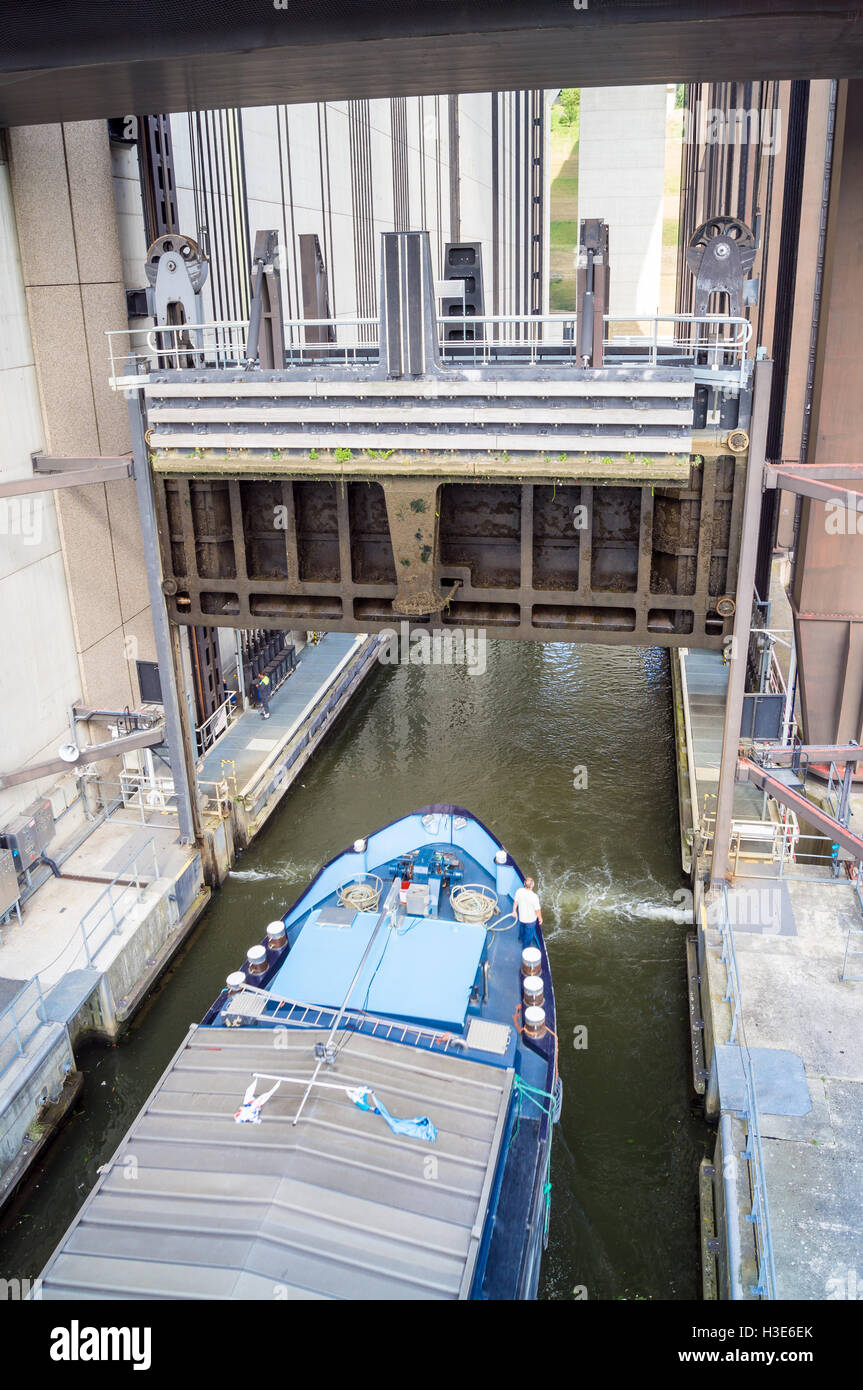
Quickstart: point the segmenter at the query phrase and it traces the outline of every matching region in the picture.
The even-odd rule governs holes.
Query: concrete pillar
[[[119,455],[131,449],[125,399],[109,389],[106,330],[126,327],[127,319],[107,128],[104,121],[13,128],[8,132],[13,198],[47,451],[55,455]],[[135,659],[155,660],[134,480],[130,479],[57,492],[56,503],[83,699],[95,707],[118,708],[139,703]]]
[[[627,314],[633,311],[656,313],[660,305],[667,103],[667,89],[665,85],[581,89],[580,120],[578,210],[579,220],[596,217],[609,223],[609,260],[612,267],[610,313]]]

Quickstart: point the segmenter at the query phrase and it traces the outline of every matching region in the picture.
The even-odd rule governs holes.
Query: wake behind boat
[[[551,1138],[561,1101],[552,979],[540,930],[523,944],[512,900],[524,877],[496,838],[467,810],[438,804],[399,819],[365,838],[324,866],[284,918],[272,924],[183,1044],[43,1273],[42,1298],[180,1298],[527,1299],[535,1297],[549,1214]]]

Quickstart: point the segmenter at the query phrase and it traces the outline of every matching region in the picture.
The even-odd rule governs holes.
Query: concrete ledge
[[[700,1096],[704,1096],[709,1073],[706,1066],[704,1036],[705,1027],[700,995],[700,975],[698,970],[697,949],[697,937],[691,933],[686,937],[686,956],[693,1084],[694,1092]]]
[[[699,1168],[699,1203],[700,1235],[702,1262],[702,1296],[705,1301],[714,1301],[718,1299],[718,1282],[717,1257],[719,1246],[716,1224],[714,1180],[715,1176],[715,1169],[708,1159],[703,1158]]]
[[[217,477],[307,480],[326,479],[379,481],[387,477],[430,476],[443,483],[454,481],[534,482],[551,486],[564,480],[614,486],[632,483],[687,487],[692,466],[688,439],[681,454],[653,453],[643,449],[631,461],[620,455],[555,450],[552,443],[548,454],[532,455],[512,451],[510,437],[498,451],[478,451],[461,456],[445,450],[393,451],[387,459],[357,457],[344,461],[321,450],[319,458],[311,463],[306,452],[281,449],[281,461],[273,461],[271,444],[255,452],[247,450],[230,455],[213,450],[201,458],[179,449],[153,453],[153,471],[157,474],[207,480]]]

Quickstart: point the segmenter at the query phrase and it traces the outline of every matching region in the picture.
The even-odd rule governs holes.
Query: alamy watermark
[[[766,886],[746,889],[739,888],[728,894],[728,898],[718,897],[706,904],[706,914],[708,925],[715,929],[721,929],[726,919],[731,926],[759,931],[763,935],[782,935],[783,911],[782,888]],[[679,890],[675,895],[675,904],[681,899],[681,895],[690,895],[688,890]]]
[[[484,629],[463,628],[426,630],[411,628],[409,622],[403,620],[398,629],[384,629],[381,634],[383,641],[376,658],[383,665],[452,666],[465,666],[472,677],[484,674],[487,668],[487,641]]]
[[[840,535],[863,536],[863,498],[857,499],[855,494],[850,499],[834,498],[825,502],[825,530],[828,535]]]
[[[124,1326],[96,1326],[82,1325],[76,1318],[67,1326],[58,1326],[52,1330],[49,1354],[52,1361],[73,1362],[109,1361],[131,1362],[133,1370],[149,1370],[152,1363],[152,1333],[150,1327]]]
[[[760,147],[765,154],[774,155],[781,150],[781,112],[757,107],[745,108],[741,107],[726,109],[706,106],[699,99],[692,110],[683,110],[683,142],[688,144],[734,146],[747,144]]]
[[[0,498],[0,536],[21,536],[24,545],[37,545],[41,542],[43,534],[44,502],[40,496],[25,495],[21,497]]]
[[[0,1302],[15,1301],[42,1301],[42,1277],[30,1278],[9,1277],[11,1278],[0,1278]]]

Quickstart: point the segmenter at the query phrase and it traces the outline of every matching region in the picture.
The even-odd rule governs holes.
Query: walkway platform
[[[14,922],[3,927],[0,948],[0,974],[23,982],[38,973],[44,991],[58,983],[69,972],[94,967],[104,972],[129,939],[124,929],[114,935],[110,905],[105,899],[105,890],[119,872],[123,878],[115,895],[115,916],[121,917],[136,895],[133,887],[121,898],[123,886],[132,884],[135,862],[144,888],[141,903],[153,901],[171,886],[199,856],[195,850],[179,844],[178,830],[171,820],[149,811],[150,823],[143,825],[139,813],[131,809],[118,809],[109,819],[97,826],[79,848],[61,864],[62,878],[49,878],[25,904],[22,923]],[[92,935],[89,947],[92,959],[88,960],[80,926],[82,918]]]
[[[680,659],[684,666],[689,700],[689,718],[692,741],[692,754],[697,791],[699,816],[715,814],[718,788],[725,706],[729,669],[723,662],[721,653],[704,650],[684,650]],[[763,795],[746,784],[740,784],[735,789],[733,817],[748,820],[761,820]]]
[[[324,693],[338,671],[365,642],[365,635],[330,633],[317,645],[304,647],[293,674],[270,700],[270,720],[264,720],[257,706],[252,707],[237,718],[226,733],[205,756],[199,765],[199,777],[202,782],[219,781],[229,774],[235,778],[238,792],[242,792],[256,779],[269,756],[299,728],[304,715]]]
[[[759,1121],[778,1298],[819,1300],[860,1296],[850,1291],[863,1249],[863,984],[841,980],[848,931],[863,933],[863,909],[851,883],[831,880],[829,870],[793,866],[794,880],[738,877],[732,901],[735,919],[734,942],[742,998],[743,1038],[748,1048],[782,1051],[780,1070],[787,1083],[781,1100],[758,1081]],[[771,921],[758,925],[772,896],[786,891],[791,905],[791,931],[774,932]],[[712,976],[721,969],[716,933],[708,933]],[[723,1108],[737,1109],[736,1098],[719,1090]],[[806,1077],[802,1096],[794,1078],[795,1067]]]
[[[218,799],[218,813],[203,811],[204,831],[199,848],[181,844],[175,808],[137,805],[137,792],[89,828],[84,824],[51,844],[51,855],[60,865],[61,877],[48,876],[25,902],[22,920],[5,923],[0,934],[0,1206],[19,1183],[37,1147],[27,1147],[27,1129],[44,1110],[44,1097],[72,1093],[64,1081],[74,1064],[72,1045],[86,1031],[112,1038],[119,1035],[202,913],[211,895],[207,883],[219,882],[230,867],[237,847],[250,842],[376,663],[379,640],[362,634],[329,634],[321,644],[304,648],[294,673],[271,700],[271,719],[263,721],[257,708],[242,713],[198,767],[203,802],[212,797],[213,783],[227,782],[230,796]]]

